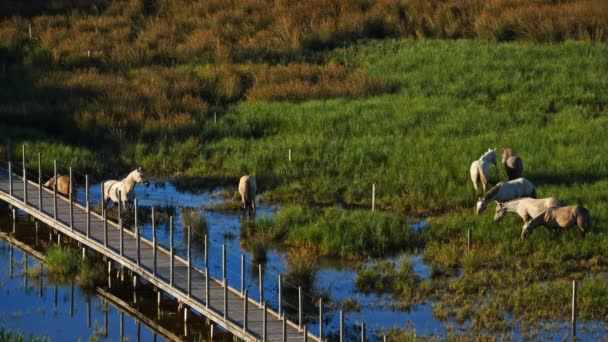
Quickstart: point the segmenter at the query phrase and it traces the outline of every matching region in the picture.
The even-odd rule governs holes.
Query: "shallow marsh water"
[[[161,213],[161,220],[156,224],[159,243],[165,247],[169,245],[169,226],[166,212],[174,216],[174,241],[177,255],[185,256],[187,247],[183,213],[180,207],[197,210],[204,214],[207,222],[209,241],[209,271],[219,279],[222,273],[222,244],[226,245],[228,282],[232,287],[240,289],[241,256],[245,255],[245,285],[251,297],[259,299],[258,265],[252,263],[250,254],[242,249],[239,242],[240,214],[210,211],[203,208],[225,201],[221,189],[204,190],[195,192],[179,191],[169,182],[153,182],[149,188],[136,186],[136,197],[139,201],[140,213],[149,213],[152,206]],[[0,264],[0,303],[6,303],[0,310],[0,325],[12,329],[19,329],[28,333],[48,335],[53,340],[68,340],[85,339],[94,334],[98,334],[103,325],[102,299],[85,293],[75,286],[73,316],[69,315],[71,286],[67,284],[57,284],[59,306],[54,306],[53,295],[54,288],[43,278],[43,296],[39,298],[32,281],[28,287],[23,287],[24,279],[16,276],[20,263],[15,261],[12,279],[9,275],[8,263],[4,262]],[[360,306],[360,310],[345,312],[345,321],[349,336],[353,339],[359,335],[361,321],[366,324],[368,337],[380,338],[382,332],[392,328],[406,328],[420,336],[445,336],[449,332],[468,334],[469,322],[459,326],[453,322],[440,322],[432,316],[432,302],[416,305],[405,311],[395,308],[395,300],[392,295],[380,295],[358,292],[355,286],[356,272],[354,267],[337,259],[320,259],[320,267],[315,284],[315,293],[304,293],[304,301],[310,303],[320,295],[337,304],[347,300],[355,300]],[[285,272],[286,251],[270,249],[267,254],[267,261],[263,264],[264,298],[275,310],[278,304],[277,291],[279,274]],[[519,331],[510,331],[505,335],[518,339],[527,337],[549,339],[558,339],[568,336],[570,327],[567,322],[549,323],[532,335],[523,334]],[[337,334],[339,326],[339,309],[334,305],[325,305],[323,316],[324,336]],[[606,338],[606,328],[603,321],[579,324],[579,337],[586,339]],[[108,313],[109,331],[108,340],[119,340],[119,310],[110,305]],[[294,288],[285,290],[284,307],[292,320],[297,320],[297,293]],[[305,303],[306,310],[304,319],[310,331],[318,334],[318,308]],[[202,236],[194,236],[192,252],[193,265],[204,268]],[[31,228],[34,224],[21,214],[16,222],[18,235],[32,243]],[[407,255],[415,272],[423,279],[429,278],[429,266],[423,263],[421,255]],[[142,236],[151,240],[152,230],[150,218],[139,215]],[[151,304],[141,306],[142,310],[155,316],[155,293],[141,291],[140,298],[149,297]],[[136,340],[136,325],[133,320],[125,317],[124,334]],[[168,309],[166,318],[177,334],[183,336],[182,326],[175,324],[175,310]],[[279,207],[259,203],[258,216],[271,216]],[[0,211],[2,230],[10,232],[12,222],[6,209]],[[99,186],[92,185],[90,194],[93,206],[98,205],[100,197]],[[86,325],[86,302],[91,301],[92,327]],[[142,325],[141,336],[144,341],[154,337],[154,333]],[[0,246],[0,258],[8,260],[8,245],[4,241]],[[133,296],[129,289],[117,292],[127,299]],[[19,226],[29,226],[30,235],[19,234],[23,229]],[[22,253],[14,249],[14,260],[22,260]],[[84,191],[79,189],[77,197],[80,202],[84,202]],[[425,229],[428,225],[424,222],[416,225],[415,229]],[[200,328],[201,334],[209,334],[207,326]],[[399,263],[399,256],[391,256],[389,260]],[[31,268],[38,262],[30,258]],[[228,335],[216,335],[224,338]],[[291,284],[283,284],[289,288]],[[237,189],[227,189],[233,192]]]

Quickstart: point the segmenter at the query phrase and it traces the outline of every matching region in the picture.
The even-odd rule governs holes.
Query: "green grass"
[[[241,227],[241,238],[245,240],[252,239],[262,239],[268,241],[289,244],[295,246],[314,246],[320,255],[327,256],[336,256],[357,259],[369,256],[382,256],[402,250],[417,247],[420,242],[409,226],[393,214],[366,210],[355,210],[351,211],[332,207],[321,209],[312,209],[299,206],[288,206],[281,209],[275,216],[273,220],[262,218]]]
[[[76,250],[71,248],[64,248],[55,246],[51,246],[46,252],[47,263],[49,271],[59,275],[71,275],[76,274],[79,268],[81,262],[81,258]]]
[[[46,336],[35,336],[30,334],[28,335],[20,331],[7,329],[3,327],[0,327],[0,342],[45,342],[51,340]]]

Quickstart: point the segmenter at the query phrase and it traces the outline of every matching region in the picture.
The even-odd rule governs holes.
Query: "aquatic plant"
[[[49,271],[55,273],[59,275],[71,275],[75,274],[78,270],[81,262],[81,258],[76,250],[72,248],[66,247],[52,246],[47,249],[46,253],[47,263]]]

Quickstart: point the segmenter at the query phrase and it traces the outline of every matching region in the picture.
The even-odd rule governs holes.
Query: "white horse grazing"
[[[133,190],[135,185],[138,183],[143,183],[147,187],[149,183],[140,166],[126,177],[120,181],[114,180],[109,180],[104,182],[104,202],[108,202],[110,199],[114,203],[118,203],[119,199],[121,201],[124,208],[126,208],[126,203],[132,203],[134,198]]]
[[[496,149],[488,149],[488,151],[484,154],[477,160],[473,161],[470,167],[470,176],[476,193],[477,195],[478,189],[478,182],[481,182],[483,188],[483,192],[485,193],[488,182],[490,175],[490,163],[493,163],[496,167]]]
[[[245,175],[240,178],[239,185],[238,189],[241,196],[242,203],[243,209],[243,215],[244,217],[246,212],[249,217],[253,211],[253,216],[255,216],[256,209],[255,204],[255,198],[257,190],[257,186],[255,178],[253,176]]]
[[[480,197],[476,205],[478,215],[482,213],[491,201],[496,201],[503,202],[508,201],[522,197],[529,197],[536,198],[536,191],[534,185],[528,180],[524,178],[519,178],[506,182],[500,182],[485,194]]]
[[[557,198],[553,197],[538,199],[528,197],[524,197],[506,202],[497,202],[494,220],[495,223],[500,221],[507,213],[512,212],[516,213],[526,222],[537,216],[546,209],[552,207],[559,207],[563,205]]]

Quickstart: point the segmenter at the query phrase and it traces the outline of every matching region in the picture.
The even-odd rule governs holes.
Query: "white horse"
[[[243,208],[243,217],[246,213],[248,217],[252,212],[254,217],[256,212],[255,199],[257,191],[257,185],[254,176],[246,175],[240,178],[239,185],[238,189],[240,194]]]
[[[488,149],[488,151],[484,154],[477,160],[473,161],[470,167],[470,176],[476,193],[477,195],[478,189],[478,182],[481,182],[483,188],[483,192],[485,193],[488,182],[490,175],[490,163],[493,163],[496,167],[496,149]]]
[[[482,213],[491,201],[496,201],[503,202],[508,201],[522,197],[529,197],[536,198],[536,191],[534,185],[528,180],[524,178],[519,178],[506,182],[500,182],[485,194],[480,197],[476,205],[478,215]]]
[[[143,172],[141,166],[140,166],[126,177],[120,181],[114,180],[109,180],[104,182],[104,202],[108,202],[110,199],[114,203],[118,203],[119,199],[121,201],[124,208],[126,208],[126,203],[132,203],[134,198],[133,188],[138,183],[143,183],[146,187],[149,186],[149,182]]]
[[[494,219],[495,223],[500,221],[507,213],[512,212],[516,213],[526,222],[537,216],[546,209],[552,207],[559,207],[563,205],[557,198],[553,197],[538,199],[528,197],[524,197],[506,202],[496,202],[497,204]]]

